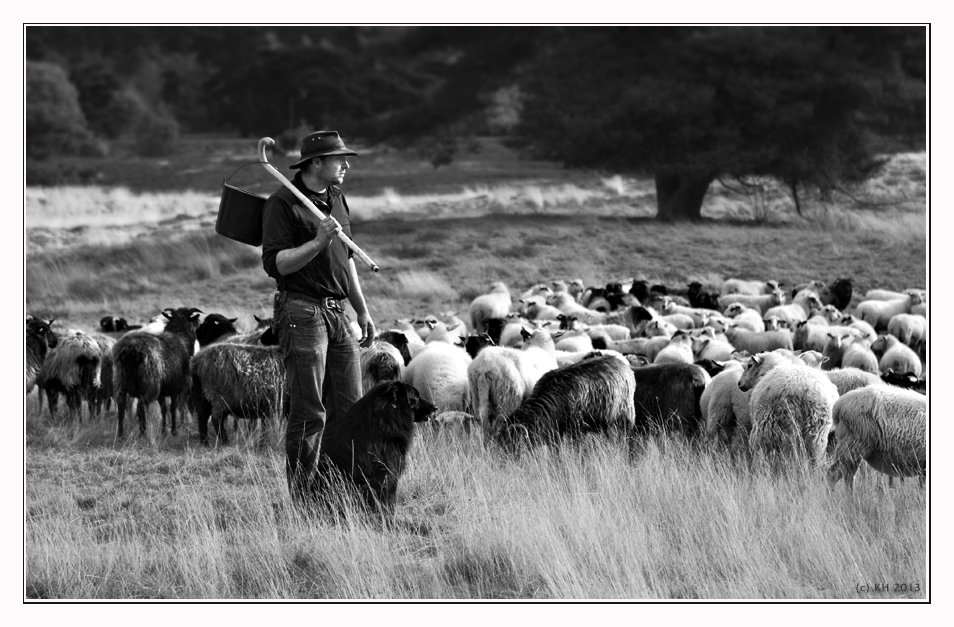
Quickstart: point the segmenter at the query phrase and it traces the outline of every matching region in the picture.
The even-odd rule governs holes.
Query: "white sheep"
[[[878,375],[855,368],[836,368],[825,372],[829,379],[836,387],[841,397],[848,392],[863,387],[881,385],[885,385],[885,382]]]
[[[841,366],[847,368],[851,367],[858,368],[864,371],[877,374],[879,371],[878,360],[871,348],[871,342],[864,337],[851,337],[844,351],[841,362]]]
[[[875,330],[869,323],[859,319],[851,314],[843,314],[836,322],[836,326],[847,327],[856,329],[860,332],[860,336],[873,343],[877,338],[877,334]]]
[[[897,338],[906,345],[913,348],[923,339],[927,337],[927,320],[922,316],[918,315],[913,314],[898,314],[892,317],[888,324],[887,332]]]
[[[734,303],[739,303],[750,308],[757,309],[763,314],[772,307],[785,304],[785,296],[781,290],[776,290],[769,294],[758,295],[736,294],[728,294],[719,297],[719,306],[723,311],[730,305]]]
[[[523,350],[504,347],[488,347],[482,350],[467,368],[467,378],[469,385],[472,413],[486,436],[490,436],[496,422],[511,414],[530,393],[542,374],[558,367],[552,339],[545,330],[535,330]]]
[[[609,337],[611,341],[618,341],[632,338],[630,329],[626,326],[615,324],[601,324],[584,326],[584,330],[589,334],[592,339],[597,334],[604,334]]]
[[[470,305],[468,314],[470,321],[470,328],[475,334],[487,333],[486,320],[493,318],[505,319],[511,308],[511,298],[509,290],[503,282],[496,282],[491,285],[489,292],[475,297]]]
[[[922,365],[919,357],[916,352],[893,335],[889,334],[879,336],[871,346],[871,350],[877,354],[881,354],[878,365],[882,374],[889,369],[901,373],[913,372],[916,377],[920,377],[922,373]]]
[[[693,324],[693,328],[699,328],[707,325],[711,316],[716,312],[709,309],[688,307],[677,304],[672,298],[667,296],[663,300],[663,306],[661,312],[662,316],[670,316],[680,314],[691,317]]]
[[[726,332],[727,340],[738,350],[743,350],[753,354],[779,349],[793,350],[792,334],[789,330],[769,331],[761,333],[753,332],[739,327],[730,322]]]
[[[762,295],[769,294],[778,289],[782,284],[774,280],[764,281],[749,281],[740,279],[730,278],[724,282],[720,290],[722,295],[736,294],[749,295]]]
[[[735,347],[727,341],[718,340],[707,337],[695,338],[692,343],[694,356],[694,361],[709,359],[716,361],[726,361],[732,359],[732,356],[735,351]]]
[[[731,303],[724,311],[725,316],[735,321],[738,326],[755,332],[763,332],[767,330],[765,322],[762,317],[761,311],[757,309],[748,307],[741,303]]]
[[[812,467],[823,463],[832,421],[832,408],[838,397],[838,389],[820,370],[810,367],[794,356],[779,351],[754,355],[738,383],[741,390],[751,390],[750,407],[752,425],[749,437],[749,444],[752,451],[778,454],[784,457],[798,458],[804,456]]]
[[[854,475],[863,459],[873,468],[892,477],[918,476],[922,484],[926,475],[926,397],[913,391],[886,385],[866,387],[848,392],[834,404],[833,419],[836,444],[827,480],[833,485],[844,477],[848,489],[852,488]]]
[[[655,320],[649,321],[645,328],[644,333],[646,337],[665,337],[672,338],[680,329],[664,319],[660,318]]]
[[[787,323],[790,328],[798,321],[807,321],[812,316],[814,311],[823,309],[823,305],[817,293],[810,291],[804,291],[797,294],[790,304],[774,306],[763,312],[763,318],[774,316]]]
[[[540,296],[536,296],[526,301],[520,301],[524,304],[523,311],[524,315],[530,320],[557,320],[561,315],[565,315],[563,311],[551,305],[546,304]]]
[[[466,388],[467,374],[468,368],[472,360],[469,354],[461,348],[445,341],[434,341],[426,345],[406,366],[404,381],[416,388],[422,398],[435,405],[440,411],[459,410],[460,402],[451,402],[447,400]]]
[[[707,437],[713,441],[720,441],[726,445],[730,444],[736,425],[736,421],[732,405],[732,397],[734,393],[744,394],[737,386],[744,369],[741,363],[732,360],[726,366],[724,370],[713,378],[700,397],[700,409]]]
[[[867,300],[859,304],[855,311],[857,317],[869,323],[876,329],[886,329],[892,317],[904,313],[910,313],[913,306],[922,303],[921,296],[914,292],[909,292],[902,299],[892,300]]]
[[[920,296],[923,302],[926,297],[926,291],[916,288],[910,288],[900,292],[882,289],[874,289],[867,292],[863,300],[879,300],[883,301],[902,300],[906,298],[911,294],[916,294]]]
[[[830,304],[823,307],[819,315],[826,323],[828,325],[834,324],[837,320],[841,318],[842,312],[835,306]],[[816,316],[811,319],[817,318]]]
[[[586,332],[580,331],[568,331],[559,334],[553,337],[555,344],[555,350],[568,352],[589,351],[593,350],[592,338]]]
[[[653,365],[671,363],[684,363],[693,364],[694,360],[692,346],[692,337],[680,331],[679,330],[671,339],[666,347],[660,350],[653,361]]]
[[[559,309],[562,313],[573,316],[582,322],[589,324],[601,324],[606,322],[608,314],[601,312],[589,309],[576,302],[572,295],[567,292],[556,292],[548,300],[548,304]]]

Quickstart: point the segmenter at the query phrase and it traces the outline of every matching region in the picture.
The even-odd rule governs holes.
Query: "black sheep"
[[[387,381],[377,385],[354,404],[345,415],[327,424],[321,441],[315,487],[320,491],[328,489],[337,475],[354,485],[372,511],[393,512],[399,480],[404,471],[414,435],[414,423],[427,421],[437,408],[422,398],[414,386],[398,381]]]
[[[207,315],[204,321],[196,328],[195,335],[201,347],[204,347],[212,343],[237,334],[237,330],[234,325],[238,318],[228,318],[221,314],[216,313],[212,313]]]
[[[831,304],[843,311],[847,309],[851,302],[853,294],[853,286],[852,279],[848,278],[838,278],[827,286],[826,293],[822,295],[822,300],[825,305]]]
[[[661,364],[639,368],[632,368],[636,383],[635,398],[635,430],[647,433],[653,433],[661,431],[682,433],[688,438],[692,438],[699,434],[702,418],[700,403],[700,398],[706,386],[706,375],[701,367],[691,364]]]
[[[162,431],[166,426],[165,397],[170,397],[171,433],[177,435],[176,412],[179,396],[190,388],[189,362],[194,352],[196,338],[195,331],[201,311],[195,308],[164,309],[162,314],[168,321],[163,332],[157,335],[142,331],[128,333],[117,341],[113,349],[113,363],[118,413],[117,436],[123,437],[123,427],[128,397],[139,398],[137,410],[141,436],[146,432],[146,406],[153,401],[159,401],[162,420]]]
[[[564,436],[573,436],[588,432],[629,431],[633,426],[635,385],[632,370],[628,363],[616,356],[595,353],[579,362],[542,374],[531,393],[511,415],[502,421],[494,436],[499,443],[512,448],[523,436],[532,443],[555,442]]]
[[[698,282],[693,282],[688,284],[687,298],[691,307],[696,308],[705,308],[720,311],[719,302],[720,293],[712,290],[704,290],[702,284]]]

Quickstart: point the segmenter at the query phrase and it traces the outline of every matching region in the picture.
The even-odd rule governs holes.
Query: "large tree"
[[[925,90],[925,28],[912,27],[619,27],[567,29],[547,42],[523,84],[526,96],[519,133],[523,143],[539,156],[558,159],[574,166],[594,166],[652,173],[656,182],[659,220],[698,220],[708,185],[719,176],[769,175],[780,178],[794,191],[807,186],[825,190],[866,177],[877,164],[875,134],[920,134],[923,142]]]

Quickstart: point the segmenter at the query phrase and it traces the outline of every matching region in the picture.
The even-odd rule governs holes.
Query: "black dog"
[[[372,511],[392,511],[395,503],[398,482],[405,468],[407,456],[413,440],[414,422],[425,422],[437,408],[422,398],[414,387],[399,381],[385,381],[377,385],[355,403],[343,417],[327,425],[320,447],[316,488],[326,491],[334,481],[334,476],[338,475],[354,485]]]

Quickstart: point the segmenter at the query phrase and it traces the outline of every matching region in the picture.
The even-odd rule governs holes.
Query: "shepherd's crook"
[[[269,137],[263,137],[258,144],[258,152],[259,160],[265,168],[269,172],[286,187],[293,192],[298,199],[320,219],[331,217],[325,215],[283,175],[267,162],[265,147],[274,145],[275,141]],[[337,236],[363,261],[375,272],[379,272],[379,266],[343,232],[339,225]]]

